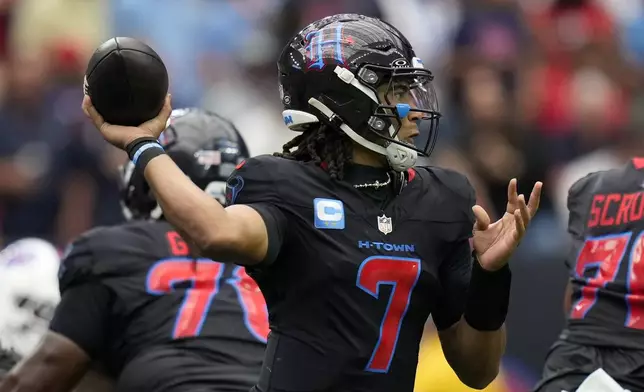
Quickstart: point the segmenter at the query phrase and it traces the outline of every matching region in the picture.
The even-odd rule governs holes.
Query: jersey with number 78
[[[572,239],[571,251],[567,259],[567,264],[570,269],[572,289],[572,298],[567,330],[563,336],[566,340],[582,344],[644,349],[644,227],[644,159],[634,159],[620,168],[592,173],[576,182],[569,191],[568,206],[570,213],[568,230]]]
[[[194,258],[188,246],[168,222],[162,221],[133,221],[122,225],[93,229],[76,240],[62,262],[59,277],[63,298],[83,286],[94,292],[106,290],[111,294],[108,303],[99,305],[91,298],[87,298],[93,314],[106,326],[103,336],[95,337],[96,333],[88,334],[101,342],[90,342],[92,359],[103,363],[112,377],[129,386],[134,382],[141,382],[146,388],[129,387],[138,391],[159,390],[168,385],[182,386],[200,382],[218,390],[246,391],[252,387],[260,370],[268,332],[268,320],[265,302],[258,287],[241,266],[229,265],[202,258]],[[58,310],[55,319],[84,320],[88,317],[76,313],[84,309],[66,307]],[[192,358],[196,358],[208,370],[190,368]],[[74,334],[73,338],[83,343],[90,338]],[[150,358],[164,362],[163,366],[153,362]]]
[[[249,205],[257,210],[274,233],[269,233],[269,239],[281,237],[279,252],[273,261],[246,270],[255,278],[267,301],[271,330],[263,370],[256,391],[367,391],[371,392],[412,391],[423,329],[430,313],[439,330],[447,328],[460,320],[472,262],[469,241],[472,233],[474,192],[466,178],[458,173],[437,168],[417,167],[406,173],[407,184],[396,198],[383,208],[368,196],[346,182],[334,180],[317,164],[300,162],[272,156],[261,156],[249,160],[234,172],[229,181],[228,203]]]

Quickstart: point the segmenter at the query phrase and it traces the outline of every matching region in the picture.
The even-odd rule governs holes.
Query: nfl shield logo
[[[378,228],[384,235],[391,233],[393,229],[392,220],[391,218],[387,217],[383,214],[382,216],[377,217],[378,221]]]

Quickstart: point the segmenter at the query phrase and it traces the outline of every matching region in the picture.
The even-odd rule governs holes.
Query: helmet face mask
[[[166,129],[160,136],[159,140],[169,156],[190,179],[199,187],[221,202],[225,202],[225,183],[237,164],[249,156],[247,148],[241,136],[232,123],[216,114],[198,109],[178,109],[173,111]],[[131,162],[127,162],[121,169],[121,204],[124,216],[129,220],[148,219],[161,219],[162,211],[142,173],[136,170]]]
[[[435,143],[440,116],[437,97],[432,83],[433,75],[427,70],[420,68],[394,68],[369,65],[365,65],[358,73],[359,77],[364,84],[374,91],[379,103],[374,112],[374,117],[383,120],[385,124],[389,123],[389,127],[382,127],[376,126],[375,121],[371,121],[367,131],[376,132],[377,136],[383,139],[385,148],[389,143],[397,143],[414,150],[424,156],[429,156]],[[429,135],[424,146],[418,147],[398,137],[403,124],[403,119],[412,116],[418,127],[421,122],[428,122]]]
[[[423,67],[406,38],[394,27],[380,20],[353,14],[331,16],[315,22],[305,28],[289,42],[283,51],[278,64],[280,80],[280,93],[284,107],[284,122],[290,129],[297,131],[306,131],[312,124],[321,122],[329,124],[344,132],[355,142],[388,158],[390,166],[396,170],[403,170],[413,165],[417,155],[429,156],[436,141],[440,115],[431,72]],[[419,128],[430,133],[421,137],[425,141],[424,146],[416,147],[404,133],[417,134]]]

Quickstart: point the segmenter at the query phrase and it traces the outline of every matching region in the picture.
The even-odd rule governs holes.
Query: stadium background
[[[563,323],[562,297],[566,276],[563,259],[567,246],[565,232],[566,215],[565,202],[569,185],[587,172],[618,165],[641,148],[644,129],[644,91],[642,84],[644,60],[644,2],[637,0],[379,0],[0,0],[0,244],[28,236],[45,238],[60,246],[92,225],[112,225],[121,221],[115,167],[126,157],[103,142],[98,133],[87,124],[80,110],[83,69],[94,47],[111,36],[132,36],[145,40],[161,54],[169,68],[174,107],[203,106],[231,118],[245,136],[252,154],[274,152],[293,135],[282,124],[276,80],[275,59],[287,37],[309,22],[330,14],[351,11],[379,17],[398,25],[436,76],[444,119],[432,162],[464,171],[478,190],[479,202],[497,215],[505,207],[507,179],[518,176],[523,193],[537,180],[545,181],[543,205],[512,262],[514,276],[507,351],[501,375],[488,391],[526,392],[539,376],[544,357]],[[418,372],[417,392],[465,390],[445,363],[430,322],[427,331]]]

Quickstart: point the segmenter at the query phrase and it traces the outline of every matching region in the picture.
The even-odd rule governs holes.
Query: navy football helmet
[[[249,157],[247,146],[236,128],[231,122],[216,114],[199,109],[174,109],[168,121],[168,126],[159,137],[159,141],[163,146],[166,152],[186,175],[198,186],[214,197],[221,203],[225,204],[226,181],[237,165]],[[135,168],[131,161],[122,167],[121,205],[126,219],[160,219],[162,212],[155,199],[153,194],[142,173]]]
[[[306,132],[310,125],[321,122],[334,126],[348,135],[355,142],[377,153],[386,156],[391,167],[395,170],[402,171],[414,165],[418,154],[428,156],[435,145],[440,117],[436,94],[432,84],[433,76],[416,56],[411,45],[401,32],[389,24],[378,19],[355,14],[341,14],[324,18],[309,25],[291,39],[281,53],[278,63],[281,101],[284,107],[283,116],[285,124],[293,130]],[[429,131],[420,139],[427,140],[421,148],[398,139],[401,120],[415,111],[416,117],[429,122],[429,127],[418,127]]]

